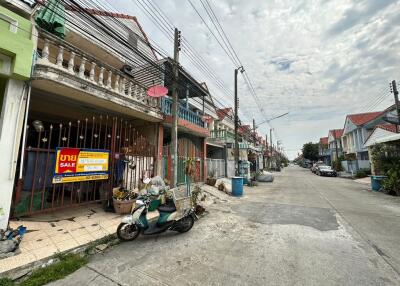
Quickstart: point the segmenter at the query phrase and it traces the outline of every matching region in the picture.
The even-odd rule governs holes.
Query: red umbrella
[[[167,95],[168,91],[169,90],[165,87],[160,85],[156,85],[151,87],[147,90],[147,95],[151,97],[162,97],[166,95]]]
[[[208,123],[212,122],[213,118],[212,117],[208,115],[204,115],[203,117],[202,115],[202,121]]]

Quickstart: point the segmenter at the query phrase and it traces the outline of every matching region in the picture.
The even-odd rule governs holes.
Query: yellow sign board
[[[108,179],[109,175],[109,161],[110,153],[108,150],[90,149],[68,148],[57,148],[56,153],[56,161],[55,170],[53,178],[53,183],[64,183],[86,181]]]

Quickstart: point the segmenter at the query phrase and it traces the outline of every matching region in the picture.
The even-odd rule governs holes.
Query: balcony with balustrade
[[[161,121],[163,117],[160,111],[159,103],[158,99],[148,97],[146,93],[146,87],[142,85],[132,77],[116,68],[105,63],[105,62],[91,54],[87,53],[79,48],[44,31],[39,31],[37,58],[34,66],[32,78],[33,78],[32,86],[44,92],[54,94],[86,104],[131,116],[148,121],[155,122]]]
[[[180,103],[178,111],[178,128],[193,134],[198,135],[202,137],[208,137],[210,133],[206,127],[205,123],[200,115],[181,104]],[[164,122],[168,125],[172,125],[172,99],[168,97],[163,97],[160,101],[160,105],[161,111],[165,117]]]
[[[221,129],[217,130],[213,130],[210,132],[210,136],[209,140],[224,143],[233,143],[235,138],[234,133],[227,130]]]

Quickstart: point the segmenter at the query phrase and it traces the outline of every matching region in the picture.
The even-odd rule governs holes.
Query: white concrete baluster
[[[86,60],[83,56],[81,59],[81,63],[79,69],[79,77],[83,78],[86,76],[84,75],[85,69]]]
[[[95,74],[95,70],[96,64],[95,62],[92,62],[90,73],[90,80],[92,81],[96,80],[94,78]]]
[[[125,77],[123,77],[121,78],[120,89],[120,93],[123,95],[127,94],[125,93],[126,89],[126,82]]]
[[[138,99],[138,85],[134,84],[133,98]]]
[[[140,88],[140,93],[139,97],[141,102],[145,102],[145,97],[143,91],[145,90],[142,88]]]
[[[64,48],[63,46],[59,46],[58,54],[57,56],[57,60],[56,62],[57,66],[62,67],[63,60]]]
[[[68,64],[68,70],[70,73],[74,73],[74,63],[75,53],[72,51],[71,50],[70,57]]]
[[[112,72],[110,71],[108,71],[107,85],[105,86],[110,89],[111,89],[112,76]]]
[[[103,79],[104,81],[104,72],[105,68],[103,67],[100,68],[99,78],[98,82],[99,86],[103,86],[104,84]]]
[[[117,74],[115,78],[114,89],[115,92],[119,93],[119,83],[120,75]]]
[[[42,52],[42,59],[46,61],[48,61],[49,57],[49,41],[48,39],[44,39],[44,46]]]
[[[137,88],[137,100],[140,101],[141,101],[141,88],[139,85]]]
[[[128,83],[128,89],[127,93],[128,97],[131,97],[132,95],[132,87],[133,83],[130,81],[128,81],[127,85]]]

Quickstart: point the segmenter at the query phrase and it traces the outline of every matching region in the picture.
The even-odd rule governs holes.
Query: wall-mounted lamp
[[[44,127],[42,121],[38,120],[36,120],[32,122],[32,124],[37,132],[40,132],[44,130]]]

